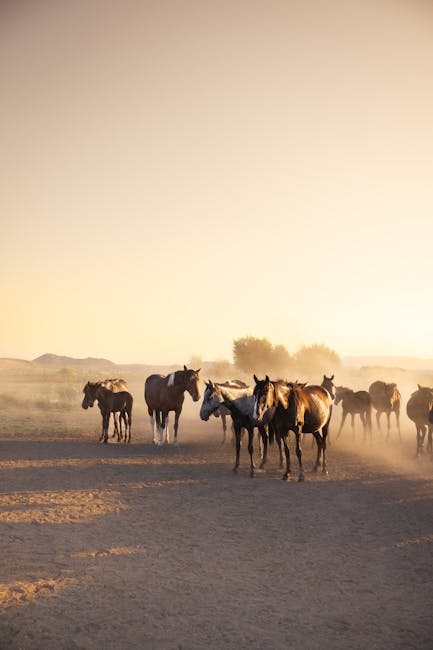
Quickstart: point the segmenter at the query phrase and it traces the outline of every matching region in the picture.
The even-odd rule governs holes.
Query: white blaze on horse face
[[[257,420],[258,418],[258,406],[259,396],[257,395],[255,395],[254,400],[253,413],[252,417]]]
[[[167,385],[171,387],[172,386],[174,385],[175,374],[174,372],[170,374],[168,379],[168,383]]]

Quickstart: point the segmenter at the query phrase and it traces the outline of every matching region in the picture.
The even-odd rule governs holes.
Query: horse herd
[[[320,386],[281,380],[271,380],[267,374],[262,380],[254,374],[254,386],[249,386],[239,380],[220,382],[207,381],[200,410],[200,418],[207,422],[211,416],[221,417],[225,441],[227,427],[225,418],[231,417],[236,449],[235,472],[239,466],[242,434],[247,431],[251,477],[255,474],[254,451],[254,429],[258,430],[261,453],[260,468],[264,468],[267,460],[268,443],[278,442],[281,468],[285,457],[284,480],[288,480],[291,474],[289,432],[294,432],[299,470],[298,481],[304,480],[301,441],[303,434],[312,434],[317,446],[317,454],[314,470],[321,468],[323,473],[327,474],[326,455],[328,432],[334,404],[342,404],[342,416],[337,435],[339,437],[349,414],[351,418],[353,438],[355,434],[355,416],[359,415],[363,426],[364,440],[372,434],[372,410],[376,410],[377,428],[381,430],[381,415],[385,412],[387,419],[387,441],[391,430],[391,413],[395,414],[398,435],[401,441],[400,420],[401,396],[396,384],[379,381],[373,382],[368,390],[356,391],[334,384],[334,376],[324,376]],[[184,366],[183,370],[178,370],[167,375],[151,374],[145,381],[144,396],[150,418],[153,443],[159,445],[169,441],[169,413],[174,410],[174,444],[177,444],[178,426],[186,391],[196,403],[200,399],[199,370],[192,370]],[[89,382],[84,386],[83,410],[92,407],[97,401],[102,417],[102,433],[100,439],[107,444],[110,415],[113,414],[114,426],[113,437],[130,443],[133,399],[126,381],[121,379],[108,379],[103,381]],[[433,388],[419,386],[410,397],[406,406],[407,415],[415,423],[417,436],[417,454],[422,453],[425,437],[428,431],[427,449],[432,455],[433,415]]]

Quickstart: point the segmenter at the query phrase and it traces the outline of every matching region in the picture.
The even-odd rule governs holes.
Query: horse
[[[93,406],[95,399],[89,401],[86,396],[86,387],[92,388],[96,386],[102,386],[113,392],[129,391],[128,385],[126,380],[119,378],[112,378],[99,381],[93,383],[89,382],[83,390],[84,396],[81,408],[86,409]],[[113,412],[114,430],[112,436],[113,437],[117,436],[118,441],[123,438],[122,429],[122,420],[124,423],[126,429],[126,415],[121,412]],[[100,440],[104,437],[102,432]],[[92,389],[90,394],[94,393]]]
[[[286,460],[286,470],[282,478],[287,481],[290,477],[290,453],[288,441],[288,435],[290,430],[294,432],[296,440],[296,450],[299,466],[299,472],[298,481],[304,481],[304,475],[302,463],[301,436],[304,432],[313,434],[317,444],[317,456],[314,471],[317,471],[322,463],[322,474],[327,474],[326,455],[326,442],[332,410],[332,397],[324,387],[312,385],[302,388],[296,383],[273,381],[266,375],[265,380],[259,380],[254,376],[256,383],[254,390],[254,415],[260,421],[270,421],[283,441]]]
[[[406,406],[406,412],[408,417],[415,423],[417,436],[417,444],[416,455],[423,453],[423,446],[427,430],[428,432],[428,438],[427,449],[432,455],[433,414],[432,416],[433,404],[433,388],[423,387],[418,384],[418,389],[410,397]]]
[[[230,416],[230,411],[224,404],[220,404],[222,405],[212,413],[216,418],[221,417],[222,426],[223,430],[223,437],[222,444],[224,445],[226,441],[227,421],[227,416]],[[240,380],[235,379],[233,380],[227,380],[224,382],[216,382],[214,384],[229,387],[237,387],[246,388],[247,384]]]
[[[385,412],[387,417],[387,433],[386,440],[388,441],[390,433],[390,416],[393,411],[395,413],[398,433],[400,442],[401,442],[400,417],[401,396],[396,383],[388,383],[379,380],[372,383],[369,388],[368,391],[371,397],[373,407],[376,409],[376,415],[377,429],[381,432],[380,417],[383,412]]]
[[[232,418],[235,437],[236,455],[235,465],[232,471],[237,472],[240,462],[240,451],[242,430],[246,429],[248,433],[248,449],[250,456],[250,476],[254,477],[255,471],[253,439],[254,435],[254,428],[258,428],[263,445],[263,452],[260,467],[261,470],[266,463],[267,457],[267,449],[268,437],[266,431],[265,425],[253,418],[253,389],[248,386],[244,387],[234,386],[225,386],[221,384],[215,384],[209,380],[206,384],[206,389],[204,394],[200,412],[200,418],[204,421],[208,421],[209,417],[223,405],[229,410]]]
[[[183,369],[171,373],[167,376],[153,374],[146,378],[144,389],[144,396],[147,406],[151,424],[153,443],[159,446],[163,445],[164,431],[166,443],[169,443],[169,412],[174,410],[175,414],[173,444],[177,445],[178,424],[184,400],[185,390],[190,394],[195,403],[200,399],[199,382],[199,370],[188,369],[185,365]],[[155,434],[155,420],[156,427],[158,439]]]
[[[342,417],[337,437],[339,438],[345,422],[347,415],[351,413],[351,419],[353,438],[355,438],[355,415],[359,414],[361,420],[363,425],[364,435],[365,442],[368,429],[371,441],[372,431],[371,417],[372,409],[372,401],[370,395],[367,391],[361,390],[356,392],[346,387],[340,386],[336,386],[335,395],[335,406],[342,402]]]
[[[130,442],[131,438],[132,411],[133,399],[131,394],[127,391],[114,392],[102,385],[102,382],[91,383],[89,381],[84,388],[83,408],[92,407],[96,399],[102,416],[102,433],[101,438],[105,444],[108,442],[108,431],[110,414],[120,412],[125,423],[125,433],[124,442]]]

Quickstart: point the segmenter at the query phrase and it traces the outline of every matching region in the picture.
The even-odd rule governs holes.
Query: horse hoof
[[[299,475],[298,480],[298,482],[304,482],[304,475],[302,474],[303,475]]]
[[[328,476],[328,470],[326,469],[322,469],[322,475],[327,476]]]
[[[288,475],[284,474],[282,478],[283,481],[290,481],[291,479],[290,475]]]

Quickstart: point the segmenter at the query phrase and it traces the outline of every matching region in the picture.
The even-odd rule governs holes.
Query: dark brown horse
[[[350,413],[351,419],[353,438],[355,438],[355,415],[359,414],[363,426],[364,434],[364,442],[369,431],[371,441],[372,431],[371,415],[372,411],[372,401],[370,395],[367,391],[357,391],[341,386],[337,386],[335,392],[335,404],[337,405],[342,401],[342,417],[337,437],[339,438],[348,414]]]
[[[390,428],[390,417],[391,413],[395,413],[398,433],[401,442],[400,418],[401,395],[397,388],[397,383],[388,383],[379,380],[372,383],[369,388],[368,391],[371,397],[373,406],[376,410],[376,415],[377,429],[381,432],[380,417],[383,412],[385,412],[387,417],[387,433],[386,440],[389,440]]]
[[[82,404],[83,408],[93,407],[94,402],[98,400],[98,406],[101,412],[102,418],[102,430],[101,439],[104,443],[108,443],[108,431],[110,414],[121,413],[121,417],[125,424],[125,432],[124,441],[129,443],[131,439],[132,409],[133,401],[132,395],[126,390],[114,392],[103,385],[104,382],[98,382],[94,383],[88,382],[83,390],[84,396]]]
[[[258,380],[255,376],[256,384],[254,391],[254,415],[261,421],[270,421],[273,425],[276,432],[283,440],[286,459],[286,470],[283,476],[283,480],[290,480],[290,453],[288,439],[289,431],[293,431],[296,438],[296,450],[299,466],[299,481],[304,481],[304,476],[302,462],[301,437],[302,433],[309,433],[313,434],[317,444],[317,456],[314,471],[318,469],[322,461],[322,472],[327,475],[326,458],[326,441],[332,409],[332,399],[328,391],[320,386],[308,386],[301,388],[298,384],[279,381],[271,381],[267,375],[265,380]]]
[[[126,380],[119,378],[111,378],[95,382],[93,384],[89,382],[90,386],[103,386],[113,392],[129,391],[128,385]],[[118,436],[116,437],[119,442],[122,437],[122,420],[126,427],[126,416],[121,413],[115,412],[113,414],[114,429],[112,437]],[[87,400],[85,394],[82,404],[82,408],[86,409],[93,406],[93,400],[90,404]],[[101,435],[101,441],[103,437],[103,432]]]
[[[411,394],[406,406],[406,411],[409,418],[415,423],[417,438],[417,447],[416,451],[417,455],[423,453],[423,447],[426,434],[428,430],[428,439],[427,448],[430,453],[432,453],[433,417],[432,413],[433,407],[433,388],[423,387],[418,384],[418,390]]]
[[[184,369],[176,371],[167,376],[156,374],[151,375],[145,380],[144,395],[151,423],[153,444],[163,445],[164,431],[167,444],[169,440],[169,432],[168,428],[170,411],[175,411],[174,432],[173,444],[177,444],[178,423],[184,400],[185,390],[190,394],[194,402],[200,400],[199,383],[199,370],[188,369],[184,364]],[[155,432],[155,421],[156,427],[157,438]]]

